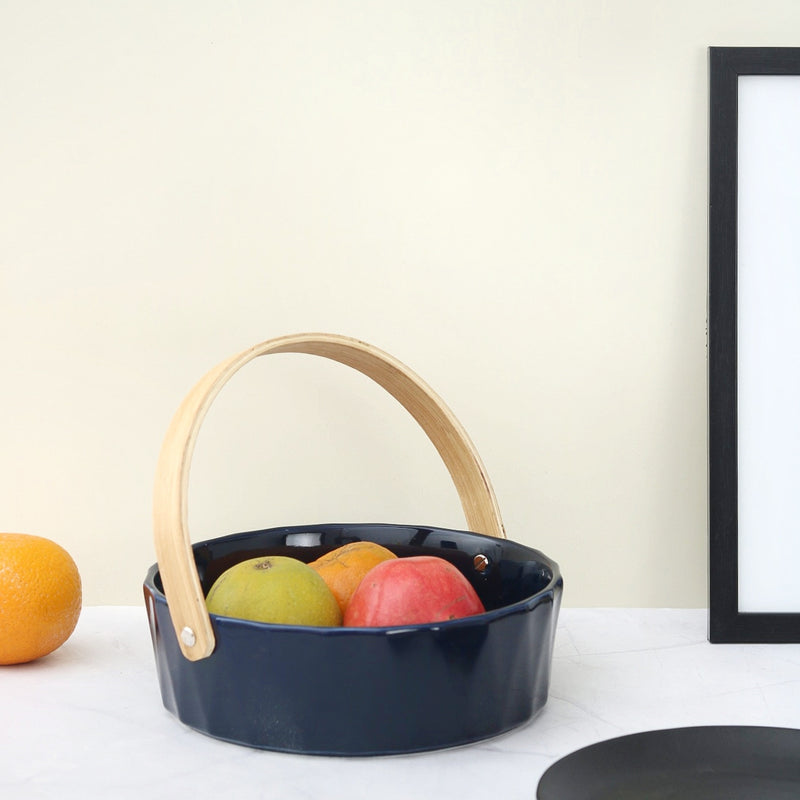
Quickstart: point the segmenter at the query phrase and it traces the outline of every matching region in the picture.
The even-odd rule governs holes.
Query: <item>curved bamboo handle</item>
[[[154,496],[154,535],[157,560],[174,627],[183,653],[189,660],[200,660],[210,655],[214,648],[215,640],[195,564],[188,528],[187,498],[191,458],[200,426],[213,401],[225,384],[241,367],[258,356],[276,353],[304,353],[332,359],[355,369],[370,377],[396,398],[417,421],[427,434],[445,463],[455,484],[470,531],[505,537],[497,501],[478,454],[462,426],[438,396],[417,375],[396,359],[372,346],[352,338],[330,334],[309,333],[285,336],[263,342],[220,363],[203,377],[186,396],[171,421],[157,463]]]

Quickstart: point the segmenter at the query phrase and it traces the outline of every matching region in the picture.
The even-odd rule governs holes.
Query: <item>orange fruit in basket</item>
[[[62,645],[74,631],[81,611],[82,597],[81,581],[77,566],[67,551],[55,542],[43,537],[17,533],[0,533],[0,665],[18,664],[34,660],[50,653]]]
[[[308,565],[319,573],[326,582],[337,601],[343,614],[354,592],[366,574],[379,563],[397,557],[394,553],[379,544],[369,541],[359,541],[349,543],[327,553]]]

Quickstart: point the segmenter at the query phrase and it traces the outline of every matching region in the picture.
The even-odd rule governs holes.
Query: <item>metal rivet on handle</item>
[[[489,560],[487,556],[483,554],[478,554],[474,556],[473,563],[475,570],[481,573],[484,572],[489,565]]]
[[[187,626],[182,629],[180,636],[181,640],[186,647],[191,647],[195,645],[196,641],[196,637],[194,631],[189,627]]]

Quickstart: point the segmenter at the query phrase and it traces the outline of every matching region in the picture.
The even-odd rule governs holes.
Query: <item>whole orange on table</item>
[[[356,541],[341,546],[325,554],[308,565],[322,576],[336,599],[343,614],[346,610],[349,600],[364,577],[373,567],[384,561],[397,558],[393,552],[379,544],[369,541]]]
[[[18,664],[34,660],[53,652],[67,640],[76,627],[80,613],[82,600],[81,580],[76,564],[68,552],[58,544],[44,537],[19,533],[0,533],[0,665]]]

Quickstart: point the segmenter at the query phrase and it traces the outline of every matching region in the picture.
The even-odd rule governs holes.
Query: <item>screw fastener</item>
[[[473,563],[474,569],[480,573],[485,571],[489,565],[489,560],[487,556],[483,554],[478,554],[474,556]]]
[[[180,634],[181,641],[188,647],[194,646],[196,642],[196,637],[194,631],[190,627],[186,626],[182,630]]]

